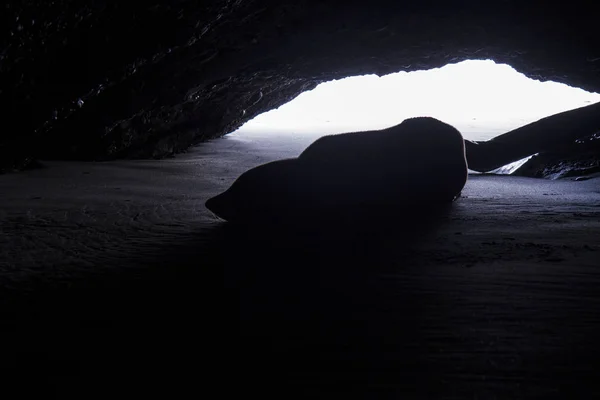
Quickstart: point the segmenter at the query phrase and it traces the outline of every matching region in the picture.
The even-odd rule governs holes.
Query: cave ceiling
[[[469,0],[371,1],[252,0],[123,2],[119,1],[18,1],[8,0],[0,8],[0,104],[4,121],[0,141],[0,170],[22,169],[37,158],[50,159],[105,160],[114,158],[163,157],[182,151],[191,145],[229,133],[253,117],[281,105],[322,82],[354,75],[430,69],[469,59],[489,59],[508,64],[531,78],[565,83],[600,93],[600,39],[596,32],[594,2],[503,1],[485,2]]]

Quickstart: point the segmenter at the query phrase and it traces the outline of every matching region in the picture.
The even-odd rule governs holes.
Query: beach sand
[[[419,214],[403,225],[320,229],[318,224],[303,230],[231,226],[219,221],[204,208],[204,202],[230,185],[245,170],[268,161],[297,155],[312,138],[251,138],[235,135],[204,144],[174,158],[160,161],[121,161],[101,163],[44,162],[44,168],[0,177],[0,331],[1,338],[0,379],[4,393],[55,395],[81,398],[155,395],[176,398],[199,396],[218,399],[241,391],[249,396],[301,397],[424,398],[567,398],[600,396],[600,179],[551,181],[506,176],[472,175],[458,201],[447,214],[421,225]]]

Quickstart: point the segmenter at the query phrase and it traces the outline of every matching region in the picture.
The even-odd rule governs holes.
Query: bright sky
[[[417,116],[432,116],[454,126],[468,139],[485,140],[549,115],[595,103],[600,101],[600,95],[554,82],[541,82],[527,78],[506,64],[497,64],[490,60],[470,60],[432,70],[396,73],[380,77],[373,75],[351,77],[321,84],[311,91],[303,93],[295,99],[279,108],[260,115],[241,127],[236,133],[253,132],[262,134],[272,132],[314,133],[319,132],[326,134],[385,128],[399,123],[406,118]]]

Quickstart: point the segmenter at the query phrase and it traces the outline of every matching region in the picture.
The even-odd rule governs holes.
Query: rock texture
[[[8,0],[0,8],[0,106],[4,117],[0,142],[0,170],[23,168],[37,158],[97,160],[126,157],[163,157],[185,149],[189,145],[225,134],[256,115],[280,105],[323,81],[366,73],[386,74],[393,72],[433,68],[467,59],[486,58],[509,64],[532,78],[557,81],[600,92],[600,45],[593,2],[578,0],[563,2],[501,0],[490,3],[473,0],[421,0],[408,3],[395,1],[235,0],[125,2],[101,0],[74,1]]]
[[[519,175],[552,178],[596,172],[594,169],[600,166],[600,153],[597,139],[600,134],[600,102],[591,105],[556,114],[525,125],[487,141],[477,142],[465,140],[469,169],[481,172],[487,172],[533,155],[538,154],[519,168]]]
[[[515,171],[514,175],[554,179],[573,177],[580,178],[584,176],[600,173],[600,132],[588,137],[576,141],[562,148],[539,154],[528,160],[525,164]]]

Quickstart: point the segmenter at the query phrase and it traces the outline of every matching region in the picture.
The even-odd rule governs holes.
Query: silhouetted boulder
[[[281,222],[332,219],[369,219],[401,217],[413,212],[415,208],[428,208],[447,204],[458,197],[467,179],[467,168],[462,135],[453,127],[433,118],[421,117],[406,120],[398,125],[382,130],[341,134],[322,137],[309,146],[298,158],[272,162],[252,169],[241,175],[227,191],[207,201],[206,206],[218,216],[229,221]]]

